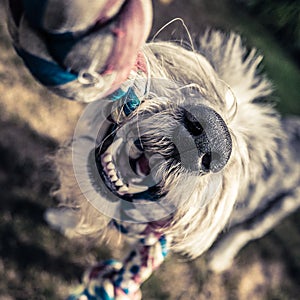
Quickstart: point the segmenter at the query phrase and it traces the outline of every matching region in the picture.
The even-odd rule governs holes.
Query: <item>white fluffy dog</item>
[[[52,224],[59,227],[69,236],[94,233],[103,234],[112,218],[123,221],[141,223],[164,219],[170,220],[161,230],[172,239],[171,249],[195,258],[211,247],[226,225],[229,229],[219,242],[220,247],[214,250],[210,263],[213,270],[222,270],[229,267],[235,254],[245,243],[264,234],[282,218],[299,206],[299,159],[296,154],[299,147],[299,121],[295,118],[281,122],[271,103],[265,100],[272,92],[271,84],[264,75],[259,74],[257,69],[262,59],[254,50],[248,51],[243,47],[240,36],[233,34],[225,35],[218,31],[207,31],[200,40],[199,52],[188,50],[174,43],[158,42],[148,44],[142,49],[147,65],[147,74],[134,73],[128,84],[135,94],[119,102],[104,101],[91,104],[83,115],[74,137],[73,158],[77,180],[82,191],[89,201],[78,196],[65,165],[66,155],[56,157],[61,176],[63,198],[68,199],[67,206],[73,210],[50,211],[47,218]],[[129,107],[137,94],[140,101],[133,109]]]

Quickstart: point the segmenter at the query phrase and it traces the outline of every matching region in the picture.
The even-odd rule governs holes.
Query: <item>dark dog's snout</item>
[[[206,173],[210,171],[217,172],[224,168],[230,157],[232,149],[232,143],[230,134],[224,121],[219,114],[209,107],[202,105],[192,105],[181,108],[180,107],[181,113],[180,125],[174,130],[173,141],[177,152],[175,156],[179,159],[182,166],[189,171]]]

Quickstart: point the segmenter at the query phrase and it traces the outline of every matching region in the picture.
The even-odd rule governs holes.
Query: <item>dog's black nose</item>
[[[190,171],[202,172],[206,173],[210,171],[217,172],[224,168],[230,157],[232,149],[232,143],[229,131],[224,121],[219,114],[209,107],[202,105],[188,105],[180,108],[180,124],[174,131],[173,140],[176,150],[176,157],[180,160],[181,166]]]

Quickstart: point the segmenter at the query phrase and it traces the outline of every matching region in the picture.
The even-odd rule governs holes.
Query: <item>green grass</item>
[[[285,114],[289,113],[300,114],[300,73],[299,69],[289,54],[282,47],[270,32],[259,23],[252,19],[245,13],[240,11],[236,16],[234,20],[233,28],[242,33],[247,38],[248,44],[258,49],[264,56],[264,62],[266,73],[273,82],[278,98],[278,107],[281,112]]]

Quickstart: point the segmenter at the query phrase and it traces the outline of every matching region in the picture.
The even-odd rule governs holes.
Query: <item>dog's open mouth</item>
[[[125,141],[122,137],[118,137],[116,134],[119,125],[113,124],[108,130],[101,144],[96,150],[96,159],[98,171],[105,184],[113,193],[122,198],[129,201],[133,199],[139,199],[156,200],[158,193],[158,187],[151,174],[151,165],[153,165],[153,160],[145,150],[139,138],[132,138]]]
[[[103,171],[108,179],[109,179],[114,189],[119,195],[130,194],[134,194],[146,191],[149,187],[140,184],[144,178],[149,174],[149,162],[144,153],[139,150],[136,146],[134,142],[128,152],[126,148],[122,154],[122,140],[123,139],[119,138],[111,144],[105,152],[101,156],[101,164],[103,168]],[[125,160],[128,159],[131,168],[138,177],[129,177],[125,167],[127,168]]]

